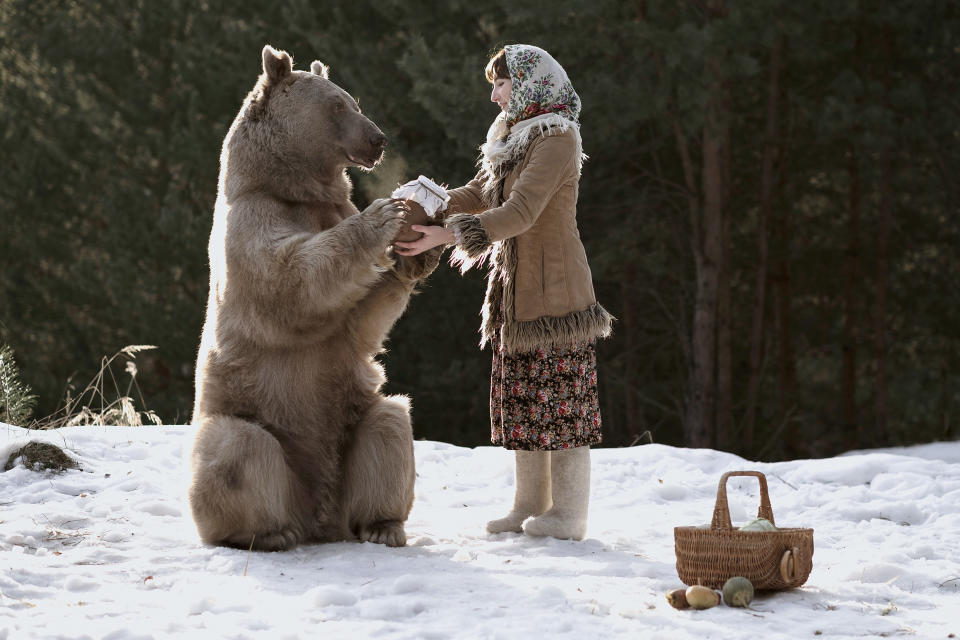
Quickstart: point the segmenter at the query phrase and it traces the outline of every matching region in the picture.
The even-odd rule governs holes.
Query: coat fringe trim
[[[480,347],[484,347],[499,329],[501,349],[510,354],[534,350],[548,346],[568,346],[572,343],[589,342],[610,336],[615,318],[596,302],[586,309],[556,317],[546,316],[528,321],[518,321],[515,317],[515,276],[517,268],[516,239],[511,237],[492,244],[477,215],[453,214],[444,223],[458,236],[457,248],[449,262],[463,272],[486,261],[490,264],[485,301],[483,308]],[[505,115],[500,114],[488,131],[487,141],[481,148],[480,164],[483,176],[482,199],[488,208],[496,208],[504,202],[503,185],[509,172],[522,160],[536,136],[558,135],[572,129],[576,137],[576,165],[579,173],[587,156],[582,153],[582,143],[578,124],[557,114],[547,114],[519,122],[507,131],[505,125]]]
[[[479,218],[475,215],[459,213],[448,216],[444,226],[451,230],[457,239],[457,244],[450,259],[450,264],[459,268],[462,274],[474,266],[481,265],[489,254],[493,245]]]
[[[614,317],[599,304],[595,304],[585,310],[574,312],[562,317],[543,317],[529,321],[516,321],[512,323],[504,323],[501,330],[501,343],[505,352],[509,354],[535,351],[539,348],[551,346],[556,347],[568,347],[573,343],[588,343],[611,335]]]
[[[547,136],[563,133],[572,128],[577,141],[577,167],[580,172],[582,165],[589,157],[582,152],[582,143],[579,124],[558,114],[546,114],[518,122],[507,131],[505,127],[505,114],[500,114],[488,130],[487,139],[480,147],[480,158],[478,164],[490,174],[495,173],[502,165],[515,165],[526,153],[532,139],[538,136]]]
[[[539,347],[550,346],[568,346],[572,342],[586,342],[608,337],[612,332],[612,324],[616,319],[596,301],[586,309],[569,313],[563,316],[545,316],[532,320],[517,320],[515,314],[515,284],[513,276],[516,272],[517,265],[515,237],[494,244],[489,258],[491,263],[482,315],[480,348],[484,347],[499,330],[501,348],[508,354],[535,350]]]

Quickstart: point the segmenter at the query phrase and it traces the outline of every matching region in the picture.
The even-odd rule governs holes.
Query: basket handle
[[[794,547],[785,551],[781,558],[779,569],[781,577],[785,583],[792,584],[795,580],[800,571],[801,562],[800,551],[799,547]]]
[[[772,509],[770,502],[765,474],[757,471],[732,471],[723,474],[719,482],[711,529],[733,530],[729,510],[726,491],[727,479],[732,476],[752,476],[758,478],[760,489],[760,505],[758,511],[758,517],[765,518],[775,525]]]

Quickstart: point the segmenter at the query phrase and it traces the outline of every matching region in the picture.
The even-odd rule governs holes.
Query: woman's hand
[[[414,256],[438,246],[442,245],[453,244],[455,240],[453,233],[449,230],[442,226],[410,225],[413,231],[424,233],[421,238],[412,242],[406,242],[396,241],[394,244],[394,250],[396,254],[404,256]]]

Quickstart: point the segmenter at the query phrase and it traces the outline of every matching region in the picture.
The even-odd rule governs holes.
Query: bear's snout
[[[381,131],[377,131],[370,136],[369,142],[372,148],[382,151],[387,145],[387,139],[385,135]]]

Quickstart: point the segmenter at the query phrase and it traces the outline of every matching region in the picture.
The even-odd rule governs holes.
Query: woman
[[[456,244],[454,259],[465,270],[487,258],[490,265],[483,319],[481,346],[489,341],[494,351],[490,394],[492,442],[516,451],[516,491],[513,509],[503,518],[487,523],[490,533],[509,531],[579,540],[585,536],[590,482],[589,447],[602,440],[593,340],[610,335],[612,316],[596,302],[589,267],[576,224],[576,206],[583,155],[578,120],[580,101],[563,68],[544,50],[528,45],[508,45],[491,58],[484,73],[493,86],[491,100],[502,108],[481,148],[480,172],[465,186],[451,190],[443,226],[414,226],[424,237],[414,242],[397,242],[396,253],[412,256],[441,244]]]

